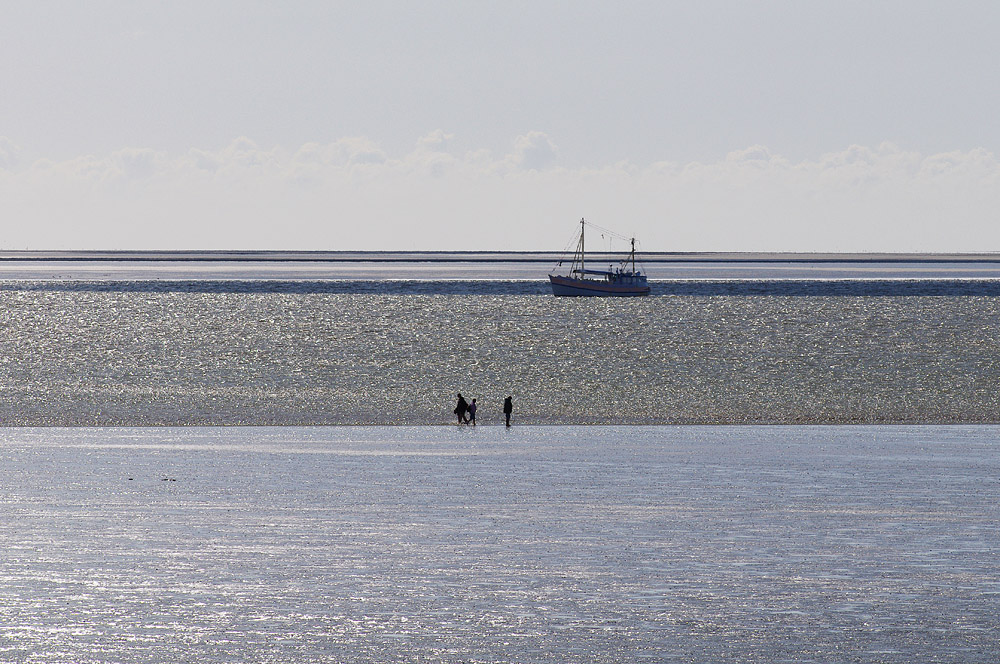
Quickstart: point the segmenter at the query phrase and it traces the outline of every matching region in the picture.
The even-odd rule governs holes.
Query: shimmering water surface
[[[438,285],[413,292],[234,289],[197,281],[189,288],[129,288],[116,281],[92,286],[8,282],[0,294],[0,423],[22,425],[352,424],[435,424],[449,421],[457,391],[480,400],[479,422],[496,425],[503,397],[512,394],[518,423],[791,423],[1000,422],[1000,299],[991,296],[819,295],[666,295],[637,299],[577,299],[532,295],[455,292]]]
[[[1000,534],[1000,428],[994,427],[453,427],[86,429],[0,429],[0,585],[0,661],[9,662],[788,662],[995,662],[1000,645]]]
[[[999,262],[982,263],[895,265],[728,265],[749,278],[719,273],[720,264],[679,266],[704,279],[655,282],[653,297],[627,300],[553,298],[530,266],[504,263],[505,279],[479,280],[483,264],[396,265],[341,265],[339,277],[319,263],[258,266],[112,263],[0,264],[0,424],[85,428],[0,428],[0,662],[623,662],[993,662],[999,645],[1000,581],[996,526],[1000,501],[1000,428],[970,424],[1000,422]],[[479,424],[499,424],[503,396],[514,395],[514,426],[103,428],[92,425],[209,425],[434,424],[450,422],[458,391],[479,399]],[[958,426],[890,426],[883,423],[949,423]],[[633,426],[695,423],[742,426]]]

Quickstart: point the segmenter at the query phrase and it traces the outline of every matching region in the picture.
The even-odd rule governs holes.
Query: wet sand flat
[[[0,660],[72,662],[252,661],[611,662],[647,660],[669,662],[993,662],[998,648],[1000,475],[1000,430],[995,427],[490,427],[476,428],[422,427],[79,429],[5,429],[0,432],[0,530],[6,550],[0,565]]]

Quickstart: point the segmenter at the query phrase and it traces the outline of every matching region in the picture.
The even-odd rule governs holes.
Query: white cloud
[[[557,160],[557,149],[547,135],[541,132],[533,131],[516,139],[512,156],[514,162],[518,167],[530,170],[542,170],[550,166]]]
[[[775,162],[784,163],[784,161],[772,154],[767,147],[759,145],[755,145],[745,149],[731,152],[726,157],[726,162],[733,164],[766,167],[775,163]]]
[[[17,166],[20,160],[20,149],[11,140],[4,136],[0,136],[0,170],[6,170],[11,169]]]
[[[159,156],[156,152],[150,149],[143,149],[131,148],[116,152],[112,156],[113,162],[117,164],[123,175],[128,178],[145,178],[154,175],[159,168],[157,163]]]
[[[857,146],[795,163],[759,145],[733,152],[715,163],[658,163],[645,166],[622,162],[599,168],[571,169],[556,166],[556,148],[546,135],[535,131],[515,139],[511,153],[497,156],[484,149],[456,154],[450,134],[436,130],[419,139],[410,153],[392,155],[365,137],[350,137],[325,144],[310,143],[291,150],[262,147],[243,137],[218,150],[193,149],[178,155],[136,147],[66,160],[18,161],[16,148],[0,138],[0,213],[7,222],[1,248],[56,248],[495,249],[560,249],[581,216],[638,237],[646,250],[947,251],[1000,251],[1000,226],[993,221],[1000,204],[1000,164],[994,154],[981,149],[924,155],[885,144],[873,147]]]
[[[440,129],[437,129],[425,135],[418,139],[417,146],[418,151],[437,152],[448,152],[450,144],[454,138],[454,134],[449,134]]]

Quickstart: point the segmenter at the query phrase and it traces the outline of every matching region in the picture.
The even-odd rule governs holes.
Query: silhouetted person
[[[476,419],[477,403],[475,398],[473,398],[471,404],[468,406],[469,422],[472,426],[476,426]]]
[[[510,419],[512,411],[512,396],[507,396],[504,401],[503,408],[503,412],[505,416],[506,427],[510,428]]]
[[[458,392],[457,397],[457,405],[454,411],[458,419],[458,424],[468,424],[468,420],[466,418],[466,413],[468,410],[468,404],[462,395]]]

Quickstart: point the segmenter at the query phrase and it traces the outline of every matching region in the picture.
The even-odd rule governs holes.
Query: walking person
[[[471,404],[468,406],[469,422],[472,426],[476,426],[476,419],[477,403],[475,398],[473,398]]]
[[[503,408],[503,412],[505,416],[506,427],[508,428],[511,426],[510,421],[511,416],[512,412],[512,396],[507,396],[504,401]]]
[[[458,424],[468,424],[468,419],[465,417],[468,410],[468,404],[464,397],[459,392],[457,395],[457,404],[454,412],[457,416],[458,420]]]

